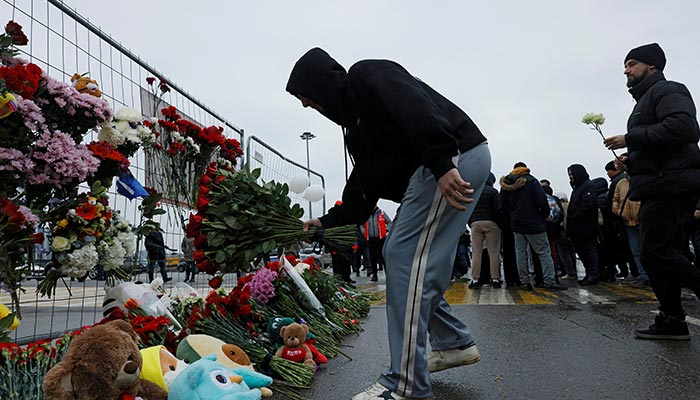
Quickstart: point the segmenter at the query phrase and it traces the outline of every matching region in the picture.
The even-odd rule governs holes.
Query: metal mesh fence
[[[124,106],[144,111],[150,105],[142,103],[149,97],[141,95],[149,90],[145,79],[150,76],[165,80],[172,90],[163,97],[164,102],[174,106],[184,115],[204,126],[216,125],[224,127],[224,134],[243,143],[243,131],[210,109],[124,47],[63,2],[58,0],[3,0],[0,4],[0,14],[7,20],[13,20],[22,25],[30,41],[20,56],[38,65],[53,78],[66,81],[75,73],[86,73],[99,84],[102,95],[115,111]],[[41,298],[35,295],[36,280],[28,279],[23,284],[27,292],[21,295],[22,323],[14,335],[15,342],[23,343],[39,338],[54,337],[65,331],[93,324],[101,318],[101,305],[104,294],[103,281],[93,280],[60,282],[55,298]],[[256,145],[253,150],[266,160],[262,165],[264,179],[282,181],[297,172],[298,164],[287,160],[271,147]],[[174,249],[179,249],[184,234],[176,214],[181,210],[167,204],[168,213],[155,218],[163,227],[165,244]],[[140,220],[139,200],[130,200],[116,194],[113,188],[110,192],[110,206],[135,224]],[[154,181],[158,178],[146,175],[163,173],[159,171],[147,171],[145,154],[141,150],[130,160],[132,174],[141,182]],[[171,262],[167,272],[173,279],[173,283],[184,280],[184,272],[177,267],[180,252],[174,252],[169,255]],[[198,274],[192,286],[204,293],[208,289],[205,274]],[[85,135],[84,143],[96,140],[96,132]],[[9,294],[1,292],[0,302],[10,304]],[[145,271],[135,275],[135,279],[148,282]],[[223,282],[231,287],[237,278],[231,275]],[[271,163],[273,159],[269,154],[278,154],[282,159]],[[142,249],[138,259],[145,263],[145,255]],[[322,181],[322,177],[315,173],[311,176],[318,178]]]
[[[260,179],[263,181],[274,181],[287,183],[297,174],[308,175],[311,185],[319,185],[325,188],[325,181],[322,175],[303,166],[287,158],[279,152],[255,136],[251,136],[248,140],[245,153],[246,161],[251,170],[257,168],[261,168],[261,174]],[[289,195],[293,203],[299,203],[305,210],[305,218],[322,215],[326,209],[326,197],[324,195],[321,201],[311,203],[304,199],[303,194],[298,194],[290,191]]]

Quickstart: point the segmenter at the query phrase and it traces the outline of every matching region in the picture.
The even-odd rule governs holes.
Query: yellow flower
[[[61,228],[65,228],[68,224],[70,222],[66,219],[62,219],[62,220],[58,222],[58,226]]]
[[[11,312],[8,308],[8,307],[3,304],[0,303],[0,319],[4,318],[5,317],[11,313]],[[15,315],[12,325],[7,330],[11,331],[15,329],[19,326],[20,322]]]
[[[69,250],[71,247],[71,243],[67,238],[60,236],[55,236],[51,244],[51,250],[56,252],[60,252]]]

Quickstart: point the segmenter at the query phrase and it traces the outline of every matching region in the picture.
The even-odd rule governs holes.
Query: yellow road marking
[[[555,303],[551,300],[541,292],[529,291],[523,291],[519,291],[519,295],[521,299],[520,301],[515,300],[515,304],[528,304],[532,305],[545,304],[553,304]]]

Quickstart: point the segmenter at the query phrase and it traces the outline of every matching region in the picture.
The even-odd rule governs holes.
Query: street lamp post
[[[306,147],[307,169],[307,175],[309,178],[309,182],[310,180],[310,168],[309,145],[309,141],[317,136],[313,134],[312,133],[307,131],[300,135],[300,138],[305,141],[306,141]],[[309,219],[312,218],[312,204],[310,200],[309,203]]]

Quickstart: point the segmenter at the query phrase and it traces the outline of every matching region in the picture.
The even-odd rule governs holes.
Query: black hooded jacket
[[[514,174],[512,173],[500,179],[501,190],[500,195],[501,206],[503,210],[508,212],[510,226],[513,232],[523,234],[532,234],[543,233],[546,231],[545,224],[545,219],[549,216],[550,212],[549,204],[544,191],[539,181],[528,173],[520,174]]]
[[[295,65],[291,73],[286,90],[293,95],[307,97],[322,107],[321,113],[334,122],[346,128],[345,143],[354,163],[354,167],[343,192],[342,205],[331,208],[327,215],[320,218],[324,227],[363,223],[371,213],[379,198],[400,202],[411,177],[420,165],[427,167],[437,180],[453,167],[452,157],[478,145],[486,140],[471,119],[458,107],[394,62],[386,60],[364,60],[353,65],[348,72],[322,49],[314,48],[307,52]]]
[[[571,183],[573,189],[567,210],[567,218],[566,231],[568,236],[573,238],[582,237],[595,237],[598,233],[598,189],[593,181],[591,181],[585,167],[579,164],[573,164],[568,169],[574,177]]]
[[[700,150],[698,146],[700,131],[696,117],[696,109],[689,91],[683,84],[666,80],[662,72],[654,72],[629,90],[637,102],[628,120],[625,138],[629,152],[628,169],[631,184],[630,193],[630,200],[641,200],[647,197],[665,197],[671,194],[677,195],[700,194]]]

